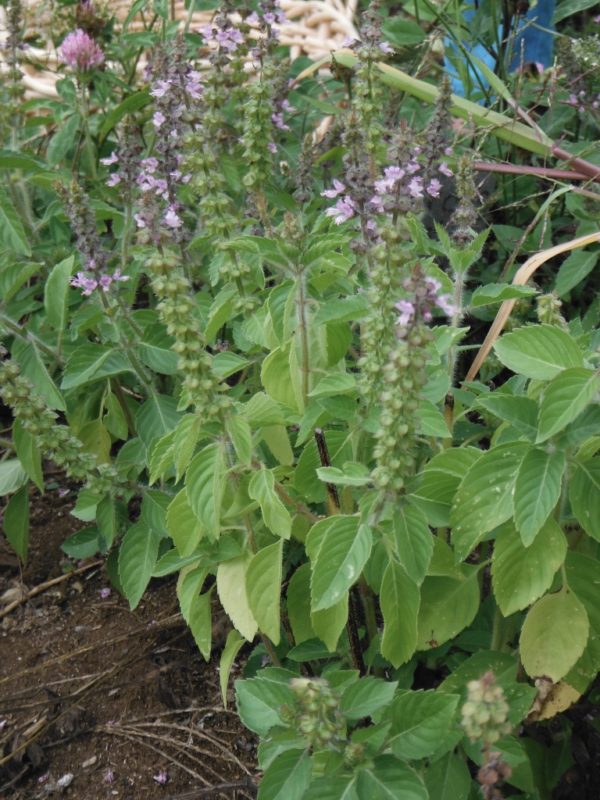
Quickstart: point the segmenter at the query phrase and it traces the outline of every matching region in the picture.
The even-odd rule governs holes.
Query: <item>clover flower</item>
[[[104,53],[98,44],[83,30],[77,29],[66,36],[59,48],[59,56],[61,61],[72,68],[82,72],[88,72],[104,63]]]

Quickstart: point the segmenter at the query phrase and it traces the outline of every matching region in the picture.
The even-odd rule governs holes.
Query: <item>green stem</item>
[[[303,271],[298,274],[297,281],[297,299],[296,303],[298,327],[300,340],[301,358],[301,375],[302,397],[303,407],[305,408],[308,402],[308,396],[310,389],[310,357],[307,320],[306,315],[306,289],[304,272]]]
[[[46,344],[34,334],[30,331],[26,331],[16,322],[2,313],[0,313],[0,326],[4,326],[14,335],[28,342],[33,344],[43,352],[50,356],[58,365],[62,365],[63,361],[58,352]]]

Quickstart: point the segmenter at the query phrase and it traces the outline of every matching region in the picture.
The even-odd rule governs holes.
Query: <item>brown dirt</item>
[[[99,590],[110,586],[102,565],[91,566],[86,570],[50,587],[0,619],[0,800],[27,800],[62,796],[79,800],[118,798],[125,800],[192,800],[196,798],[254,798],[256,742],[237,720],[231,697],[228,710],[222,709],[216,660],[206,665],[176,609],[174,580],[153,581],[140,606],[133,612],[115,590],[104,599]],[[37,498],[32,511],[30,557],[23,574],[6,541],[0,537],[0,612],[24,587],[28,590],[65,573],[66,560],[59,549],[61,542],[83,524],[68,514],[75,498],[74,491],[62,499],[57,488]],[[57,786],[59,779],[68,782],[68,788]]]

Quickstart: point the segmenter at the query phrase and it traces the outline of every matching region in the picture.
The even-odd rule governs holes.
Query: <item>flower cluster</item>
[[[177,266],[177,259],[170,253],[157,253],[145,262],[152,281],[152,287],[159,300],[157,310],[170,336],[174,338],[172,349],[178,354],[178,368],[183,376],[183,383],[180,408],[185,408],[191,405],[206,419],[213,419],[232,403],[227,396],[219,393],[223,387],[213,372],[211,358],[205,348],[200,335],[200,326],[196,314],[196,308],[190,283]]]
[[[296,710],[284,709],[284,718],[287,715],[298,731],[309,740],[312,747],[316,750],[326,748],[338,749],[345,738],[346,734],[345,723],[339,708],[340,697],[331,687],[325,679],[294,678],[290,682],[290,686],[295,696],[298,706]]]
[[[68,476],[85,482],[94,493],[101,496],[119,488],[121,481],[115,468],[108,464],[98,464],[94,455],[83,452],[81,441],[71,434],[68,427],[57,424],[57,414],[47,407],[30,382],[20,374],[20,368],[14,361],[7,359],[0,362],[0,394],[6,404],[10,406],[15,417],[26,431],[33,436],[37,445],[45,456],[64,469]]]
[[[396,323],[396,334],[399,339],[406,337],[407,328],[411,325],[417,323],[421,319],[424,323],[432,320],[432,308],[437,307],[450,317],[456,312],[450,294],[440,294],[441,284],[437,279],[426,276],[419,285],[415,286],[412,280],[408,279],[404,282],[404,286],[408,291],[412,290],[413,294],[412,299],[402,299],[396,303],[395,307],[399,313]]]
[[[104,61],[104,53],[100,47],[86,32],[81,29],[77,29],[66,36],[59,48],[59,57],[62,62],[81,73],[86,73],[101,65]]]
[[[465,733],[472,742],[480,741],[485,745],[493,744],[504,735],[510,733],[512,727],[508,719],[509,706],[506,702],[503,689],[496,684],[495,675],[489,671],[478,680],[470,681],[467,685],[468,694],[467,699],[462,708],[462,726]]]
[[[95,217],[90,207],[87,196],[76,182],[72,182],[68,188],[59,187],[59,192],[62,196],[66,213],[74,233],[77,247],[82,259],[84,269],[78,272],[72,280],[71,285],[82,290],[83,296],[89,296],[97,289],[107,292],[115,284],[127,281],[128,277],[122,274],[120,268],[110,272],[108,268],[108,254],[102,246],[97,230]]]
[[[190,181],[190,174],[183,172],[181,168],[183,157],[181,150],[186,131],[204,92],[200,74],[187,60],[184,39],[177,39],[171,52],[163,48],[156,51],[149,69],[151,80],[150,93],[154,99],[155,109],[151,120],[155,136],[155,155],[142,159],[136,181],[140,196],[139,208],[135,216],[137,226],[140,231],[140,240],[159,244],[163,238],[181,242],[183,235],[182,207],[177,198],[178,188]],[[119,178],[111,176],[108,181],[118,182]]]
[[[427,198],[439,198],[443,182],[437,177],[426,178],[423,172],[423,166],[419,159],[422,149],[419,145],[412,148],[410,160],[402,165],[393,165],[385,167],[382,176],[373,182],[371,197],[367,201],[367,210],[374,214],[393,214],[399,212],[405,213],[417,207],[415,201],[421,201]],[[335,178],[332,187],[323,191],[322,196],[332,199],[338,197],[335,205],[326,209],[325,214],[334,218],[334,222],[339,225],[351,219],[359,214],[360,206],[348,191],[346,184]],[[453,172],[445,161],[441,161],[436,167],[441,177],[451,177]]]

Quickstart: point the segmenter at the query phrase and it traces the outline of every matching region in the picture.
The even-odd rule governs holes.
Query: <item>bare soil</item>
[[[108,597],[109,582],[102,563],[91,560],[75,565],[61,554],[60,543],[83,525],[69,514],[76,492],[58,488],[36,496],[31,518],[30,558],[23,572],[5,540],[0,536],[0,800],[33,800],[50,796],[87,800],[118,798],[125,800],[192,800],[196,798],[255,798],[256,741],[237,719],[232,695],[227,710],[223,708],[218,681],[217,662],[205,663],[178,612],[173,579],[154,580],[140,606],[132,613],[126,601],[113,589]],[[55,578],[63,578],[16,607],[11,606],[26,593]],[[82,570],[65,578],[67,570]]]

